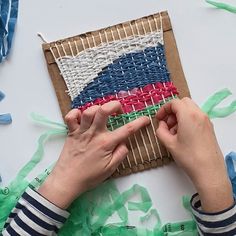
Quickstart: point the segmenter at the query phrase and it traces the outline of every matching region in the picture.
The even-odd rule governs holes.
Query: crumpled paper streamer
[[[206,2],[220,9],[221,9],[234,13],[236,13],[236,6],[233,6],[223,2],[219,2],[210,0],[205,0]]]
[[[59,236],[85,236],[89,235],[96,236],[113,236],[111,235],[134,236],[193,236],[198,235],[197,228],[194,220],[172,223],[162,224],[157,210],[152,208],[152,202],[147,190],[143,187],[137,184],[122,193],[120,193],[113,181],[107,181],[95,189],[87,192],[83,194],[73,202],[69,209],[71,215],[59,232]],[[9,186],[0,189],[0,233],[3,228],[8,216],[20,197],[27,187],[36,188],[41,185],[50,172],[53,167],[53,164],[30,183],[26,179],[27,176],[40,161],[44,153],[44,144],[47,139],[56,135],[66,135],[67,131],[67,127],[63,124],[51,121],[42,116],[32,113],[31,117],[38,123],[52,127],[39,137],[37,149],[32,158],[19,172],[15,179],[11,182]],[[235,111],[235,102],[232,102],[229,106],[221,108],[216,107],[219,103],[232,93],[227,89],[223,89],[209,98],[202,107],[203,111],[207,113],[211,118],[227,116]],[[129,211],[138,211],[146,214],[140,217],[140,224],[144,223],[152,217],[156,218],[156,223],[152,229],[143,228],[129,225]],[[106,223],[115,212],[119,218],[119,222],[110,224]],[[191,210],[189,198],[183,197],[183,206],[190,212]],[[140,197],[140,201],[134,202],[129,200],[135,195]]]
[[[225,88],[225,89],[220,90],[215,93],[207,99],[207,101],[203,104],[201,108],[211,119],[214,118],[220,118],[225,117],[230,115],[236,111],[236,99],[227,106],[218,108],[217,106],[225,99],[231,95],[232,95],[231,91],[229,89]]]
[[[57,235],[64,236],[73,235],[84,236],[82,235],[105,236],[117,235],[128,236],[137,235],[142,236],[193,235],[197,235],[197,230],[195,222],[192,219],[188,221],[179,222],[162,225],[159,215],[156,209],[152,209],[152,201],[146,189],[136,184],[121,194],[112,181],[108,181],[95,189],[85,193],[73,202],[69,209],[71,214],[67,221]],[[67,127],[63,124],[51,121],[44,117],[36,114],[31,114],[32,119],[38,123],[46,125],[51,128],[39,137],[37,149],[30,161],[20,170],[15,179],[11,182],[9,186],[0,189],[0,232],[2,231],[8,216],[20,197],[27,187],[36,188],[40,186],[53,168],[53,164],[41,174],[29,183],[26,179],[28,175],[41,160],[44,153],[44,144],[47,139],[56,135],[65,135],[67,132]],[[143,224],[153,217],[156,219],[156,224],[153,229],[139,228],[133,226],[129,226],[129,211],[139,211],[147,214],[140,217],[140,222]],[[120,220],[118,222],[110,224],[106,222],[116,212]],[[135,202],[130,200],[132,196],[139,196],[140,200]],[[184,206],[189,205],[189,199],[185,200]]]

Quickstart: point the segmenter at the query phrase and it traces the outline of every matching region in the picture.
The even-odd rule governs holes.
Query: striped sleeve
[[[4,230],[2,233],[3,236],[27,236],[32,235],[36,236],[40,235],[51,236],[56,235],[59,229],[65,222],[69,216],[68,212],[59,208],[47,200],[38,193],[30,188],[28,188],[24,193],[18,202],[16,206],[12,211],[9,216],[5,225]]]
[[[202,211],[201,206],[201,202],[199,198],[199,195],[197,193],[193,195],[191,200],[192,212],[196,220],[197,226],[198,226],[198,230],[200,235],[209,236],[231,236],[236,235],[236,201],[231,207],[220,212],[214,213],[207,213]]]

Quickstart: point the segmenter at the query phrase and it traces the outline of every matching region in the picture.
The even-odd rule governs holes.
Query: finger
[[[94,106],[93,106],[87,109],[83,112],[81,117],[80,132],[84,132],[90,128],[93,122],[95,115],[97,111],[100,107],[101,106],[96,105]]]
[[[95,117],[92,126],[96,129],[106,129],[106,127],[108,119],[109,116],[115,113],[123,113],[121,103],[117,101],[112,101],[100,106],[95,115]]]
[[[177,114],[177,113],[181,106],[182,102],[178,99],[175,99],[163,105],[158,111],[156,115],[157,119],[160,120],[164,120],[167,115],[173,114]]]
[[[176,125],[177,124],[177,120],[175,115],[171,114],[172,115],[167,116],[166,122],[168,126],[169,130],[170,129]]]
[[[81,111],[78,109],[72,109],[65,117],[65,121],[68,127],[70,133],[71,132],[72,132],[79,128],[81,116]]]
[[[160,140],[167,148],[171,146],[171,144],[174,140],[175,139],[175,135],[172,134],[169,129],[166,122],[162,121],[160,121],[159,124],[159,126],[157,130],[156,129],[156,134],[157,136]]]
[[[150,122],[150,120],[148,117],[144,116],[142,117],[141,117],[111,132],[111,136],[112,146],[115,146],[122,142],[124,142],[126,139],[139,130],[143,127],[147,126]]]
[[[171,128],[170,129],[170,133],[173,135],[177,134],[178,125],[177,124]]]
[[[108,166],[108,167],[111,171],[112,173],[109,174],[112,174],[114,172],[120,164],[125,158],[128,154],[129,151],[125,143],[122,143],[118,145],[113,152],[112,158]]]

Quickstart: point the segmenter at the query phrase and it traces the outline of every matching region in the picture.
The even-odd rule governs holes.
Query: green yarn
[[[150,106],[149,106],[144,109],[139,111],[135,111],[130,113],[121,114],[116,116],[111,116],[109,119],[108,124],[108,128],[111,130],[113,130],[122,126],[142,116],[149,116],[153,117],[160,108],[162,106],[167,102],[168,102],[176,98],[177,98],[177,96],[173,96],[173,97],[166,98],[165,101],[166,102],[162,101],[160,103]]]

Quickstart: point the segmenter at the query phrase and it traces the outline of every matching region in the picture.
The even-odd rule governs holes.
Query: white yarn
[[[96,78],[103,68],[107,66],[122,55],[134,52],[139,52],[143,50],[148,47],[154,47],[159,44],[163,44],[163,33],[162,29],[157,31],[148,33],[144,35],[138,35],[130,36],[127,38],[106,43],[101,43],[98,47],[88,48],[79,53],[75,56],[67,55],[56,59],[56,62],[65,81],[66,85],[68,89],[68,93],[72,100],[74,100],[86,86]]]

